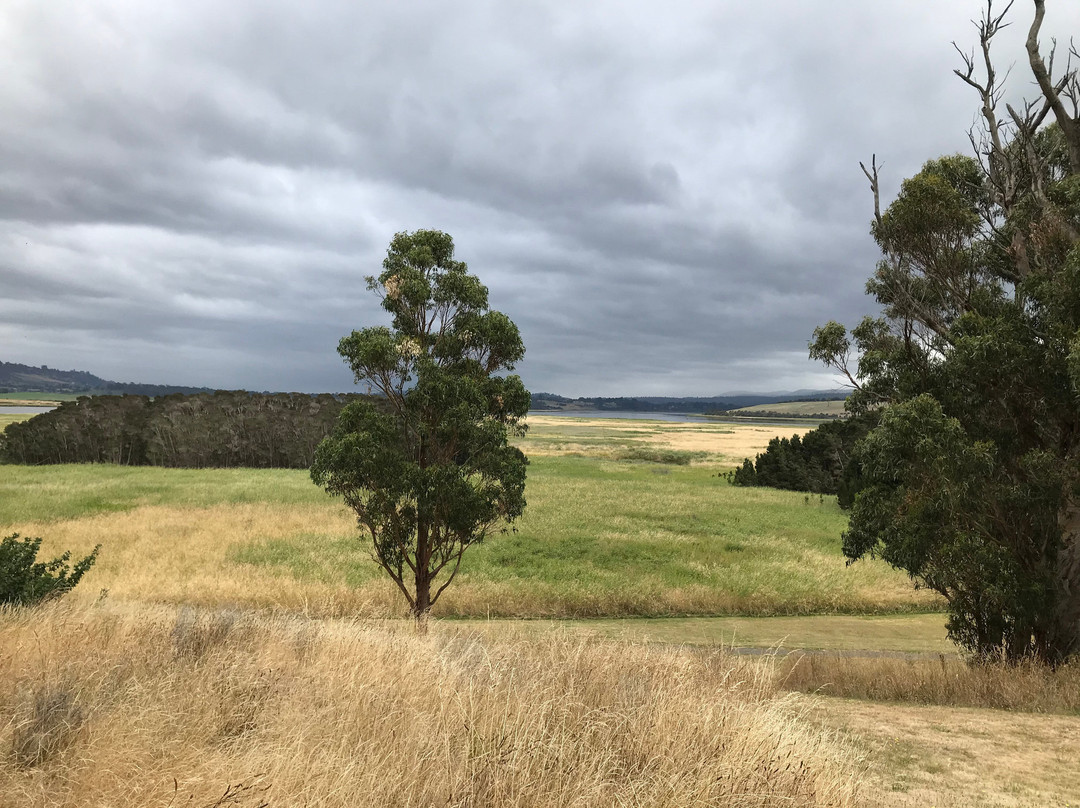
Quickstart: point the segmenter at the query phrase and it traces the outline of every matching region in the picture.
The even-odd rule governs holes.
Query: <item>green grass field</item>
[[[717,475],[771,434],[752,427],[636,422],[601,423],[538,418],[521,444],[530,457],[526,513],[508,532],[492,536],[467,554],[460,574],[434,610],[442,617],[646,617],[696,615],[884,614],[926,611],[939,607],[935,597],[914,590],[905,576],[874,560],[846,566],[839,540],[847,518],[832,499],[776,490],[735,488]],[[216,469],[184,470],[86,465],[30,467],[0,466],[0,525],[46,538],[46,547],[80,552],[103,543],[102,558],[86,583],[127,598],[181,602],[193,594],[203,603],[246,603],[262,607],[318,609],[321,614],[392,613],[403,602],[367,555],[347,508],[312,485],[305,471]]]
[[[718,690],[743,681],[771,682],[785,708],[854,748],[865,776],[865,805],[1065,805],[1080,780],[1080,765],[1060,756],[1061,739],[1076,737],[1075,667],[1061,672],[969,668],[951,654],[938,599],[878,561],[845,565],[839,542],[847,518],[832,498],[732,486],[718,474],[800,427],[600,420],[547,416],[532,419],[532,431],[519,442],[530,458],[526,513],[513,528],[469,552],[462,572],[437,607],[430,640],[441,667],[474,634],[485,638],[468,657],[468,682],[499,647],[525,657],[549,646],[606,654],[603,664],[580,681],[587,690],[600,670],[623,671],[673,655],[705,670],[742,664]],[[224,469],[188,470],[69,465],[44,467],[0,466],[0,531],[43,537],[45,558],[70,549],[76,556],[101,543],[100,560],[67,600],[76,610],[70,618],[61,608],[48,625],[34,618],[0,656],[0,666],[33,657],[74,693],[85,692],[72,671],[118,671],[118,663],[101,661],[97,645],[81,646],[98,620],[105,641],[118,629],[163,638],[159,671],[220,671],[220,677],[191,688],[215,727],[221,703],[246,717],[285,658],[280,652],[253,666],[251,684],[237,685],[235,666],[250,659],[249,646],[214,650],[215,665],[177,665],[176,638],[255,620],[293,632],[283,647],[306,667],[317,638],[380,637],[389,625],[387,648],[400,648],[409,630],[403,621],[364,620],[402,615],[404,601],[367,558],[349,510],[314,486],[304,471]],[[192,713],[167,704],[129,710],[131,724],[114,732],[117,761],[146,750],[138,735]],[[93,712],[91,728],[64,759],[74,772],[85,759],[107,773],[109,709]],[[856,652],[852,655],[733,657],[716,649],[731,646]],[[271,748],[260,727],[241,733],[247,761],[266,760]],[[18,788],[39,788],[34,774],[8,766]],[[571,689],[544,691],[544,705],[570,699]],[[52,786],[41,780],[39,805],[54,804]],[[306,709],[285,700],[266,711]],[[887,652],[921,653],[918,658],[893,658]],[[12,706],[7,726],[22,726]],[[564,666],[544,662],[557,677]]]

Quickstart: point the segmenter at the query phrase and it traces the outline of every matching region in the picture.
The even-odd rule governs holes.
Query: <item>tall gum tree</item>
[[[332,434],[317,447],[311,478],[331,494],[342,496],[371,542],[372,557],[406,596],[411,614],[421,623],[457,574],[466,551],[520,516],[525,505],[526,457],[507,441],[511,434],[523,434],[530,396],[517,375],[497,375],[512,369],[525,353],[518,329],[506,315],[488,308],[488,289],[455,257],[452,237],[436,230],[398,233],[390,243],[380,276],[367,278],[369,290],[378,294],[393,323],[356,330],[341,340],[338,349],[359,382],[381,397],[375,401],[360,401],[344,407]]]
[[[1001,80],[990,53],[1013,2],[998,13],[990,1],[979,24],[979,49],[964,53],[957,75],[978,93],[982,124],[970,134],[975,157],[951,156],[929,161],[917,175],[903,182],[896,199],[882,212],[877,160],[863,167],[874,197],[873,235],[883,255],[866,288],[882,307],[883,317],[866,319],[850,332],[833,321],[815,331],[809,353],[846,375],[854,388],[847,405],[853,413],[877,412],[879,423],[856,448],[862,476],[843,547],[850,560],[877,554],[949,600],[951,636],[977,657],[1016,660],[1032,655],[1055,665],[1080,651],[1080,95],[1074,46],[1056,76],[1053,49],[1045,59],[1038,39],[1046,9],[1043,0],[1037,0],[1025,45],[1039,96],[1017,107],[1003,103]]]

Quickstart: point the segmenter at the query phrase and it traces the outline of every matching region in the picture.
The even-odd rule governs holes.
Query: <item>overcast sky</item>
[[[363,277],[378,273],[389,239],[398,231],[433,227],[453,234],[459,257],[489,286],[491,303],[519,324],[528,352],[518,369],[529,389],[572,395],[699,395],[834,386],[834,377],[805,358],[812,328],[832,318],[851,324],[871,309],[862,289],[878,255],[867,231],[873,203],[858,163],[877,152],[887,193],[931,156],[970,149],[966,133],[978,109],[973,92],[950,73],[959,60],[950,43],[975,44],[976,0],[856,0],[529,2],[498,0],[407,2],[340,0],[4,0],[0,19],[0,360],[89,371],[114,380],[263,390],[348,391],[353,379],[335,352],[338,339],[355,328],[386,322]],[[1023,46],[1033,3],[1019,0],[998,47],[998,66],[1016,65],[1009,84],[1015,96],[1031,92]],[[1080,33],[1080,2],[1050,0],[1043,40]]]

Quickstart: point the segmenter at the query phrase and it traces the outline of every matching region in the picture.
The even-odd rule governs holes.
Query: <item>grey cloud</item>
[[[871,308],[861,289],[877,255],[867,233],[871,202],[857,162],[879,154],[888,191],[930,156],[968,148],[964,132],[976,109],[969,91],[949,73],[957,62],[949,41],[971,42],[979,4],[900,0],[762,4],[508,3],[480,0],[368,3],[316,0],[311,3],[103,0],[62,6],[14,0],[0,29],[0,105],[0,335],[7,360],[80,367],[120,379],[267,389],[343,389],[352,382],[333,350],[338,336],[382,317],[364,286],[396,230],[444,228],[491,291],[491,301],[521,325],[529,353],[519,369],[531,387],[569,394],[714,394],[730,388],[831,386],[831,377],[805,360],[805,345],[814,326],[831,317],[852,322]],[[1080,10],[1053,5],[1046,38],[1080,27]],[[1001,63],[1016,61],[1028,10],[1017,7]],[[1027,89],[1019,67],[1013,92]]]

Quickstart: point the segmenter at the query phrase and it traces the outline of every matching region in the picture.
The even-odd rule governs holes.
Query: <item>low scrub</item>
[[[757,806],[847,806],[857,804],[860,775],[852,758],[833,736],[804,722],[793,698],[776,692],[768,665],[719,653],[581,641],[556,634],[532,639],[513,634],[486,639],[437,624],[427,636],[375,623],[315,623],[142,609],[124,613],[101,606],[79,612],[57,604],[33,616],[15,611],[0,623],[0,748],[0,793],[14,805],[214,805],[230,793],[241,804],[328,806]],[[36,719],[32,703],[44,703],[54,718]],[[46,695],[72,693],[70,701]]]
[[[1018,664],[969,664],[957,657],[919,658],[914,659],[850,657],[834,654],[791,654],[783,659],[778,669],[782,686],[790,690],[870,700],[948,706],[973,707],[1047,713],[1080,714],[1080,661],[1053,669],[1034,660]]]
[[[49,562],[39,562],[37,558],[42,538],[21,538],[17,532],[0,540],[0,604],[23,605],[33,605],[60,596],[74,588],[96,560],[100,545],[96,546],[91,553],[70,567],[68,562],[71,557],[70,550]]]

